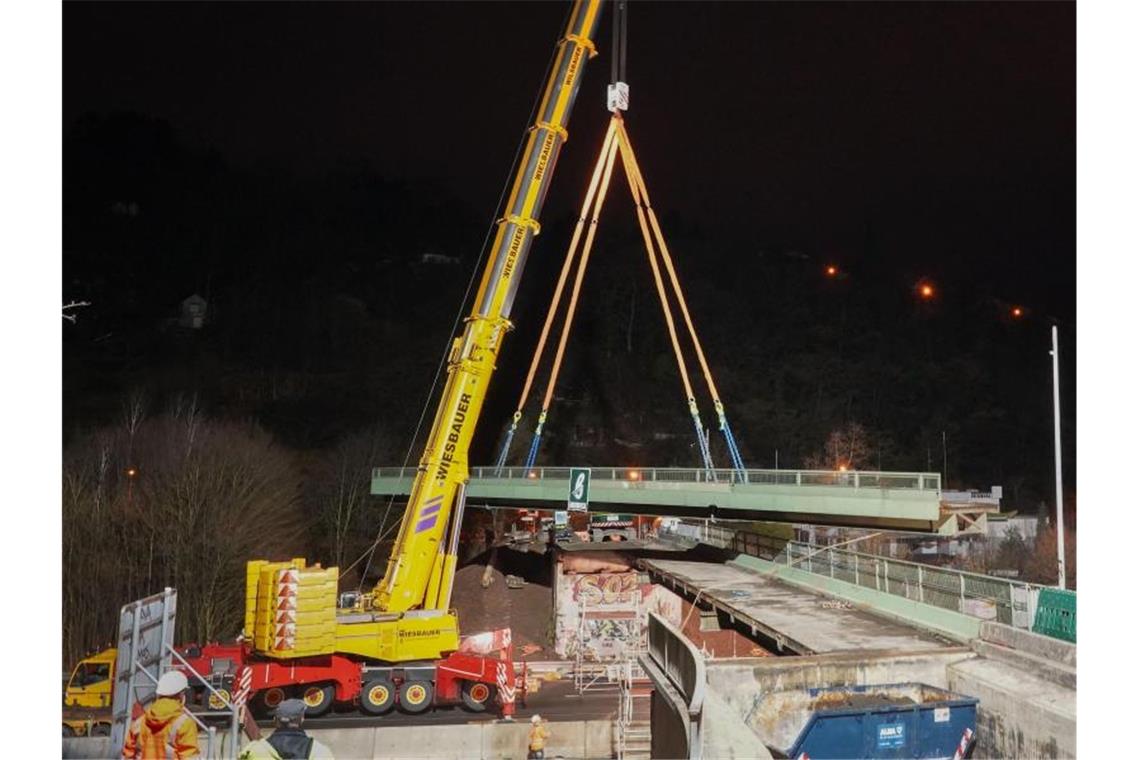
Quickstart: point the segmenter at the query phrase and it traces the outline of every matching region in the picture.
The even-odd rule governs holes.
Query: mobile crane
[[[509,195],[471,311],[449,354],[447,379],[383,580],[372,591],[356,596],[349,606],[336,606],[337,568],[308,567],[301,558],[285,562],[251,561],[247,567],[245,631],[239,646],[207,645],[201,656],[234,663],[228,686],[264,709],[293,694],[305,699],[310,715],[322,714],[336,702],[357,702],[364,713],[382,714],[397,706],[406,712],[422,712],[433,705],[461,702],[471,709],[484,710],[496,694],[504,715],[513,715],[516,689],[525,687],[525,674],[520,678],[509,655],[509,634],[490,648],[460,641],[458,618],[450,606],[468,475],[468,452],[504,336],[511,329],[510,314],[530,246],[541,229],[538,221],[562,144],[567,140],[566,125],[578,92],[586,60],[596,54],[593,39],[600,17],[603,0],[575,0]]]

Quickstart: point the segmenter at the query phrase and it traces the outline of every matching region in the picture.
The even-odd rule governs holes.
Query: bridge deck
[[[928,531],[936,531],[940,516],[940,476],[935,473],[848,472],[777,470],[747,470],[743,474],[730,470],[591,467],[590,510],[688,517],[716,516],[724,519],[761,520]],[[476,467],[471,470],[468,491],[469,504],[496,507],[565,508],[571,469],[562,467],[510,468]],[[372,495],[409,495],[416,468],[378,468],[373,471]]]
[[[785,650],[800,654],[820,654],[836,652],[882,650],[914,651],[939,649],[949,645],[947,641],[918,629],[854,608],[844,602],[795,588],[761,574],[724,564],[673,560],[645,559],[640,563],[664,585],[685,591],[691,599],[699,592],[702,598],[773,641]]]

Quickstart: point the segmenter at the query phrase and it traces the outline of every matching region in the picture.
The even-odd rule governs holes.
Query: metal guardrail
[[[941,491],[941,475],[937,473],[919,473],[864,471],[778,470],[749,469],[742,472],[732,469],[609,467],[591,467],[591,480],[597,481],[688,483],[709,483],[792,486],[829,486],[859,489]],[[509,467],[477,466],[470,469],[471,480],[505,480],[520,481],[569,480],[571,467]],[[413,478],[417,473],[418,467],[380,467],[373,469],[372,478]]]
[[[648,655],[683,696],[690,714],[698,713],[703,705],[706,683],[705,662],[699,651],[681,632],[662,617],[651,611],[647,614],[648,632]]]

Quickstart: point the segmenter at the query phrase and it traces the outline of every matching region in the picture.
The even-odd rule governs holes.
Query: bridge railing
[[[608,467],[590,467],[592,481],[660,482],[667,483],[711,483],[786,486],[827,486],[857,489],[920,490],[941,492],[941,477],[939,473],[918,473],[863,471],[779,470],[752,469],[741,471],[730,469]],[[568,482],[572,470],[568,467],[509,467],[477,466],[470,469],[471,480],[493,480],[541,481],[558,480]],[[415,476],[417,467],[383,467],[373,469],[373,478],[410,478]]]
[[[909,599],[1024,629],[1033,629],[1038,596],[1046,586],[842,549],[784,540],[745,531],[732,531],[721,526],[708,526],[708,541],[745,554]]]

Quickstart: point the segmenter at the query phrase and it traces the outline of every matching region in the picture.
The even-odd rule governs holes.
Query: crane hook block
[[[619,81],[608,85],[607,92],[607,106],[608,110],[615,113],[628,110],[629,104],[629,87],[627,83]]]

